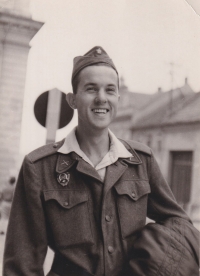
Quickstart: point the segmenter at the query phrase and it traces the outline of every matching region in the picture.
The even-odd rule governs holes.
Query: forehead
[[[100,84],[112,84],[117,86],[118,82],[118,76],[116,72],[113,68],[103,65],[97,66],[93,65],[95,66],[89,66],[85,68],[80,72],[79,79],[79,84],[83,84],[84,85],[88,83]]]

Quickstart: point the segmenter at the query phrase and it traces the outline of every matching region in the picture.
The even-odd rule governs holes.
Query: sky
[[[154,93],[160,85],[165,90],[170,89],[172,85],[170,73],[171,68],[169,63],[174,62],[173,75],[173,86],[176,87],[182,85],[186,76],[196,92],[200,90],[200,81],[198,71],[200,65],[200,61],[198,58],[200,42],[200,18],[188,4],[183,0],[145,0],[109,0],[111,1],[103,0],[63,0],[34,0],[32,3],[32,14],[34,19],[46,22],[39,34],[32,40],[33,52],[38,54],[38,65],[46,71],[45,75],[48,85],[59,85],[62,89],[67,91],[71,90],[70,78],[73,58],[77,55],[82,55],[95,45],[103,46],[114,61],[120,73],[125,79],[126,83],[131,91],[147,93]]]
[[[94,0],[31,0],[31,12],[34,20],[46,22],[30,43],[31,47],[28,60],[24,107],[23,114],[21,150],[25,153],[45,143],[45,129],[40,126],[33,117],[33,104],[40,94],[50,89],[57,88],[66,93],[72,91],[71,84],[71,75],[74,57],[84,54],[94,46],[102,46],[113,60],[120,74],[123,78],[130,91],[151,94],[156,92],[159,86],[164,91],[184,85],[184,80],[186,76],[190,85],[196,92],[200,91],[200,17],[185,0]],[[57,132],[57,140],[63,138],[78,121],[75,117],[69,126]],[[196,0],[187,0],[195,7]],[[35,139],[35,133],[40,134],[41,139]]]

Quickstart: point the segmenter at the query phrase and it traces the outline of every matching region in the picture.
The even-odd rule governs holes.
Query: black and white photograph
[[[200,201],[200,4],[198,0],[8,0],[0,0],[0,194],[0,276],[199,276]]]

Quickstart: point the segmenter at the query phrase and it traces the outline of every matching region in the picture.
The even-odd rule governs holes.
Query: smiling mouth
[[[93,112],[97,114],[107,114],[105,113],[109,112],[109,110],[104,108],[102,109],[103,108],[99,109],[92,109]]]

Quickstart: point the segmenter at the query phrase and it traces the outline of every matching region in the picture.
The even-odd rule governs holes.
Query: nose
[[[95,103],[98,104],[106,103],[107,101],[106,93],[105,93],[104,89],[100,89],[98,92],[98,93],[95,99]]]

